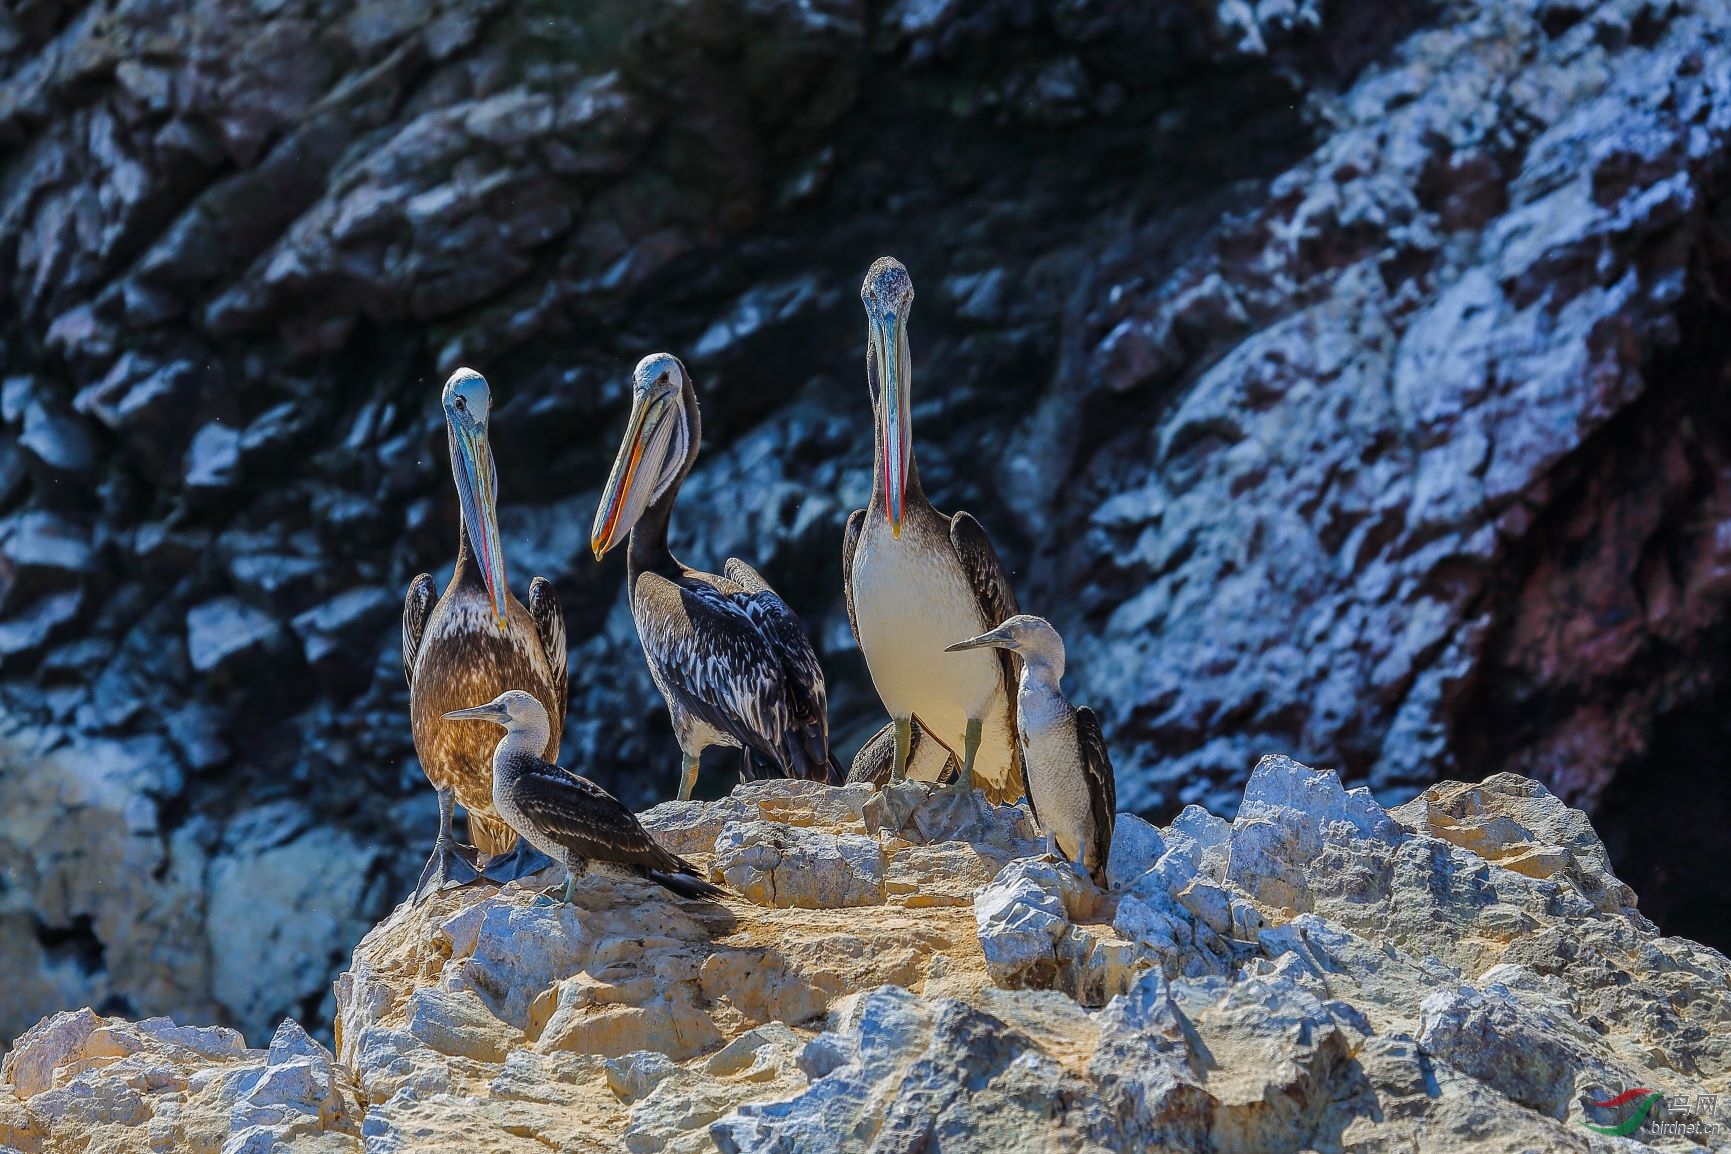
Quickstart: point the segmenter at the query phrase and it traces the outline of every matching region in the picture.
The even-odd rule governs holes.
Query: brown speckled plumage
[[[493,616],[486,589],[470,553],[467,532],[460,532],[459,555],[450,585],[433,604],[431,576],[423,574],[411,584],[404,619],[404,658],[410,686],[410,710],[415,747],[425,774],[436,789],[453,788],[458,802],[468,813],[471,839],[477,850],[490,856],[506,853],[515,845],[518,836],[494,811],[492,799],[492,760],[499,734],[489,726],[443,719],[443,713],[488,702],[510,688],[529,691],[542,703],[550,718],[550,734],[543,756],[548,762],[557,760],[566,705],[565,642],[562,619],[549,582],[538,576],[530,587],[533,612],[513,595],[508,598],[506,629],[501,631]]]

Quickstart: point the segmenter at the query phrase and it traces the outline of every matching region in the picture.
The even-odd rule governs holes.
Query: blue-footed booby
[[[628,532],[627,569],[628,600],[652,677],[667,703],[683,758],[679,799],[690,799],[702,750],[713,744],[741,749],[741,779],[752,780],[760,769],[839,785],[842,775],[829,754],[826,688],[822,670],[799,619],[754,569],[737,558],[726,559],[723,577],[686,567],[673,556],[667,544],[670,516],[679,491],[698,455],[701,437],[698,400],[689,374],[679,358],[662,352],[645,357],[635,368],[632,411],[594,522],[591,545],[598,561]]]
[[[530,844],[567,869],[564,901],[571,903],[577,882],[593,863],[611,864],[658,883],[682,898],[716,898],[723,892],[704,880],[693,865],[659,845],[626,806],[592,782],[544,759],[540,754],[552,738],[547,710],[535,696],[520,690],[509,690],[487,704],[444,713],[445,721],[486,720],[506,728],[491,758],[492,809]]]
[[[932,509],[921,487],[912,449],[911,370],[907,325],[914,294],[910,276],[899,262],[885,256],[871,265],[860,292],[868,319],[867,376],[875,416],[873,489],[869,507],[849,515],[843,549],[844,582],[850,622],[877,690],[893,721],[895,746],[890,781],[906,780],[915,724],[960,761],[959,786],[972,789],[977,778],[994,801],[1014,801],[1022,795],[1020,756],[1015,737],[1015,659],[1008,653],[944,654],[946,639],[975,636],[1018,612],[1016,600],[999,558],[979,523],[965,511],[949,516]]]
[[[1011,617],[989,632],[948,646],[950,653],[993,647],[1018,654],[1023,664],[1017,694],[1017,722],[1031,811],[1047,839],[1047,849],[1084,868],[1101,888],[1108,886],[1107,867],[1115,819],[1116,800],[1114,774],[1097,718],[1089,707],[1072,707],[1059,689],[1065,666],[1065,650],[1060,634],[1041,617],[1023,614]]]
[[[440,824],[434,848],[413,895],[417,903],[444,885],[475,880],[480,867],[473,851],[456,843],[450,830],[454,801],[468,811],[470,835],[477,850],[488,856],[487,875],[501,882],[544,865],[533,852],[506,855],[518,843],[515,832],[493,809],[490,767],[494,743],[483,729],[446,722],[446,711],[514,688],[534,692],[550,717],[543,754],[556,758],[567,697],[566,637],[562,611],[549,581],[539,575],[530,583],[528,608],[509,593],[496,514],[497,477],[487,435],[492,395],[484,377],[462,367],[447,380],[442,395],[452,468],[460,500],[459,545],[452,579],[440,596],[429,573],[413,579],[405,600],[402,634],[403,666],[410,689],[411,724],[418,757],[439,798]]]

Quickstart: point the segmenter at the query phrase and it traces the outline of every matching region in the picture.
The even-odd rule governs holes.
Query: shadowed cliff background
[[[430,845],[436,810],[411,746],[397,634],[403,588],[415,572],[449,573],[457,522],[437,389],[459,363],[492,381],[504,535],[513,588],[548,574],[568,612],[572,694],[562,760],[641,806],[672,795],[679,759],[622,601],[623,559],[591,560],[587,528],[624,419],[629,369],[647,351],[680,352],[697,375],[707,439],[674,520],[675,550],[697,565],[751,559],[804,617],[825,660],[843,760],[883,719],[846,626],[840,591],[840,526],[869,488],[871,435],[858,281],[872,257],[893,252],[914,274],[915,451],[933,503],[978,514],[1012,569],[1024,606],[1053,618],[1070,642],[1070,695],[1104,717],[1124,808],[1160,817],[1191,801],[1228,815],[1258,754],[1284,751],[1400,801],[1434,778],[1526,772],[1592,813],[1624,876],[1663,930],[1726,945],[1731,713],[1731,264],[1724,180],[1731,113],[1731,15],[1711,0],[1354,3],[1313,0],[693,0],[23,1],[0,17],[0,1039],[64,1006],[237,1024],[257,1043],[283,1014],[328,1020],[330,978],[371,923],[404,896]],[[699,788],[719,793],[733,778],[717,759]]]

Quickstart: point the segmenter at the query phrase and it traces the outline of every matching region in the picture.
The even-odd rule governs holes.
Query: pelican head
[[[894,535],[899,538],[905,510],[905,492],[911,457],[911,359],[906,328],[915,291],[906,268],[892,257],[881,257],[870,267],[861,288],[861,296],[868,318],[868,373],[883,452],[883,480],[886,514]]]
[[[509,592],[496,511],[497,489],[496,469],[490,450],[488,428],[492,399],[486,378],[468,368],[458,368],[447,381],[442,392],[442,404],[447,425],[454,477],[458,488],[464,523],[475,553],[497,623],[504,628]]]
[[[647,507],[676,483],[688,461],[693,430],[687,407],[688,374],[680,359],[668,353],[658,353],[643,357],[634,370],[632,406],[625,433],[600,502],[592,530],[591,546],[597,561],[628,534]]]
[[[528,692],[514,689],[502,693],[491,702],[474,707],[447,712],[442,716],[448,720],[485,720],[512,729],[547,725],[547,713],[541,702]]]
[[[1061,679],[1065,668],[1065,649],[1061,636],[1051,624],[1041,617],[1028,614],[1020,614],[1006,619],[998,627],[976,637],[947,646],[945,652],[956,652],[990,647],[1008,650],[1022,657],[1026,665],[1048,674],[1054,683]]]

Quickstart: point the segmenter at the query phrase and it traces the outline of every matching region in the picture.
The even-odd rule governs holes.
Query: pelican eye
[[[460,411],[465,410],[467,406],[465,398],[460,394],[455,397],[454,404],[455,408]]]

